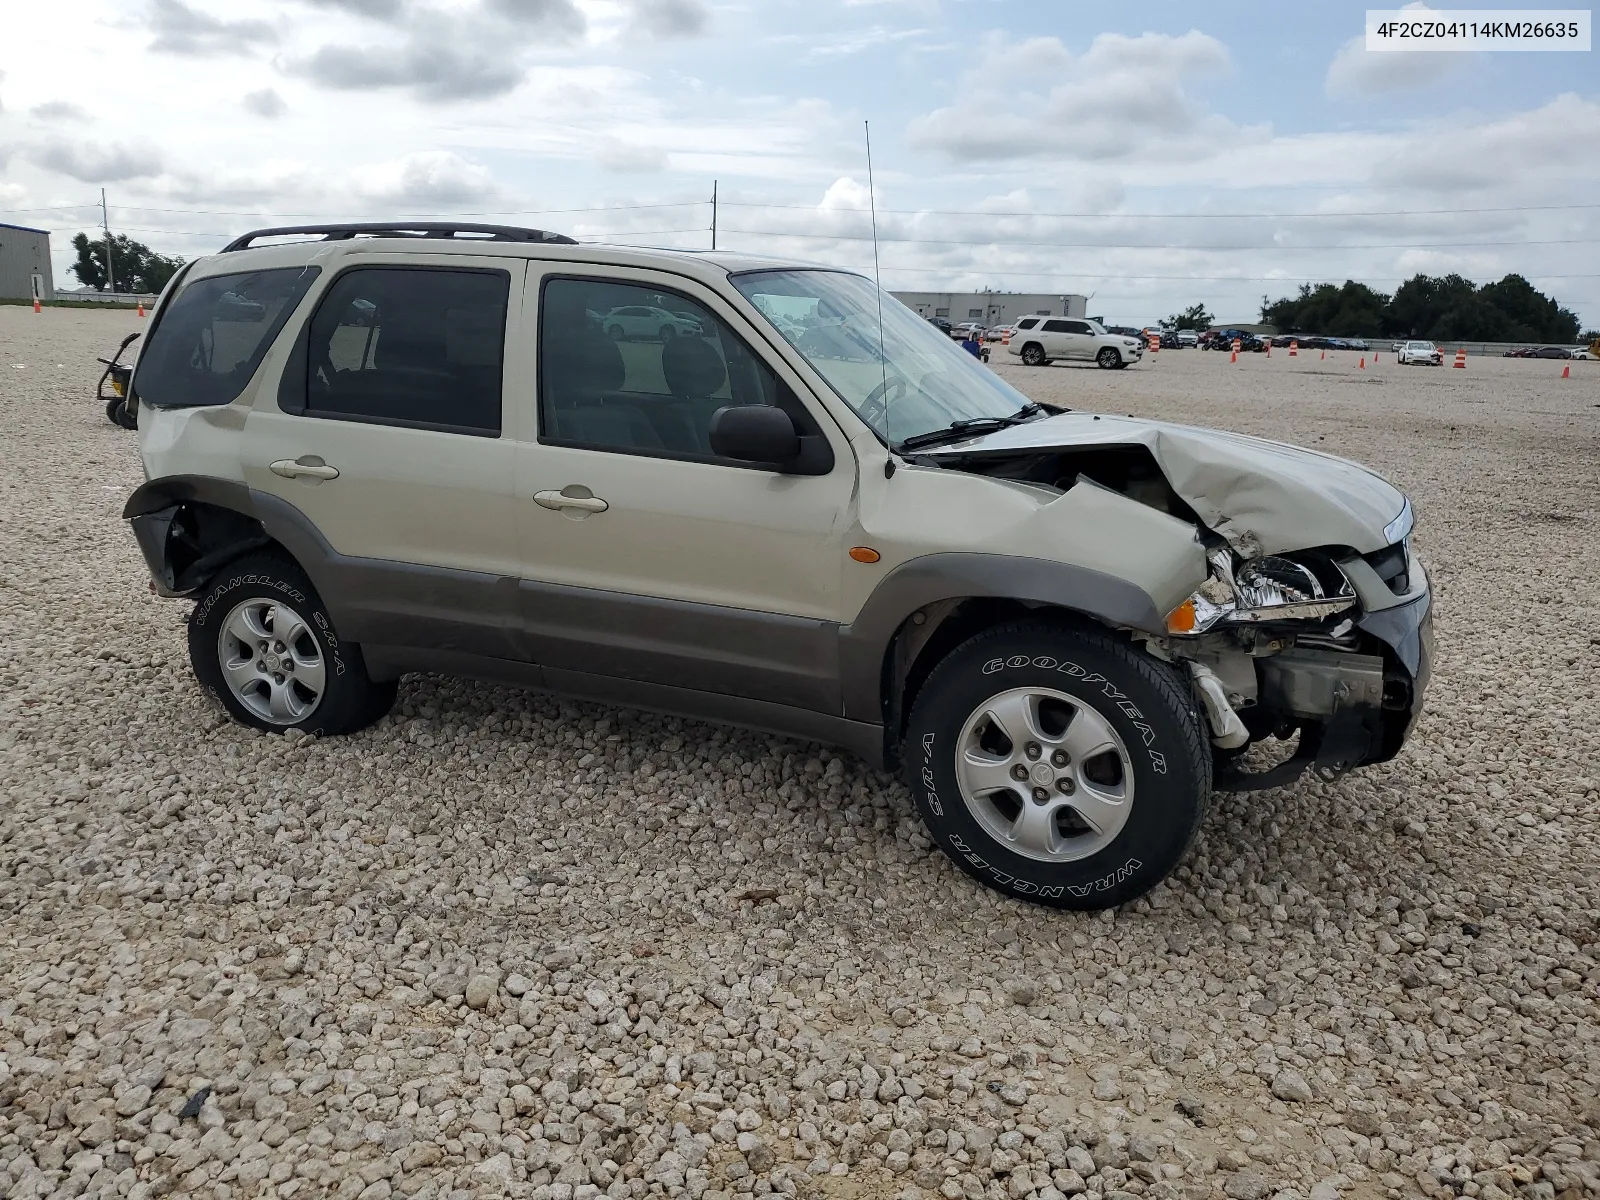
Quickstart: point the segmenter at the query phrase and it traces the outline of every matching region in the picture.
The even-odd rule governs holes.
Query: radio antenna
[[[889,393],[883,317],[883,301],[875,209],[875,189],[873,175],[870,140],[870,121],[863,120],[866,149],[866,162],[869,181],[869,203],[874,261],[874,281],[877,297],[878,332],[880,347],[880,364],[882,375],[882,404],[885,442],[890,444],[890,457],[885,464],[885,476],[893,476],[894,466],[889,416]]]

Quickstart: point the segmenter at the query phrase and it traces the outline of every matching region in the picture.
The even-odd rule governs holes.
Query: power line
[[[1556,205],[1523,205],[1502,207],[1352,211],[1299,213],[1281,212],[1176,213],[1171,212],[1133,213],[1098,213],[1023,211],[918,209],[910,210],[879,210],[899,215],[921,215],[1121,220],[1126,219],[1336,219],[1352,217],[1388,217],[1479,214],[1600,208],[1600,203],[1576,203]],[[823,211],[816,205],[773,204],[724,200],[722,204],[732,206],[813,211]],[[842,209],[835,212],[858,212],[862,210]]]
[[[1151,243],[1067,242],[989,239],[950,239],[880,236],[879,242],[983,247],[998,246],[1039,247],[1069,249],[1139,249],[1207,252],[1216,251],[1307,251],[1330,250],[1454,248],[1587,244],[1600,243],[1600,238],[1508,240],[1502,241],[1308,245],[1303,247],[1268,244],[1216,245],[1190,245],[1175,243]],[[825,240],[870,241],[870,234],[832,234],[726,228],[726,233],[744,233],[753,235]]]

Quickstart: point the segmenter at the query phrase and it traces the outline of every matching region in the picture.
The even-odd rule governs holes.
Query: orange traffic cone
[[[1565,380],[1570,378],[1570,365],[1565,365],[1562,371],[1561,378]]]
[[[36,295],[33,300],[33,311],[37,314],[42,312],[42,306],[38,297]]]
[[[1359,360],[1359,369],[1366,370],[1366,360],[1364,356]]]
[[[1326,351],[1327,350],[1323,349],[1320,354],[1320,360],[1326,360]]]
[[[137,304],[137,316],[142,319],[145,315],[141,299]]]
[[[1289,356],[1293,357],[1298,355],[1298,344],[1297,340],[1292,340],[1289,347]]]
[[[1235,350],[1231,351],[1230,360],[1231,363],[1237,363],[1238,359],[1238,352],[1236,348]]]
[[[1271,344],[1270,339],[1266,344],[1265,351],[1266,357],[1270,358],[1271,354]]]
[[[1454,368],[1465,368],[1467,354],[1464,348],[1457,351],[1453,365]]]

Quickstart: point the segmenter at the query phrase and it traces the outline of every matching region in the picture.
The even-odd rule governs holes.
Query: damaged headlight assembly
[[[1167,631],[1174,635],[1197,635],[1223,625],[1246,625],[1289,620],[1319,620],[1355,606],[1355,591],[1342,571],[1329,560],[1318,560],[1314,565],[1286,556],[1270,555],[1248,560],[1236,566],[1232,552],[1223,546],[1210,552],[1211,578],[1166,616]]]

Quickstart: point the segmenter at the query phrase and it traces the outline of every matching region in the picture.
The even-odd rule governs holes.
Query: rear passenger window
[[[719,408],[731,405],[778,405],[790,413],[802,433],[819,432],[809,415],[765,363],[713,313],[683,295],[646,286],[585,279],[550,279],[542,289],[539,339],[541,440],[600,450],[682,458],[712,458],[709,437],[711,418]]]
[[[348,270],[333,283],[312,317],[307,348],[307,415],[413,426],[493,436],[501,431],[502,363],[510,274],[492,269],[374,268]]]
[[[1076,332],[1072,327],[1071,323],[1061,320],[1049,320],[1044,323],[1044,331],[1048,332],[1067,333]]]
[[[133,386],[140,403],[156,407],[185,407],[229,404],[236,399],[254,374],[282,326],[321,270],[316,267],[276,269],[202,278],[185,285],[160,316],[144,352],[139,355]]]
[[[1038,323],[1038,317],[1029,317],[1021,320],[1018,324],[1018,329],[1033,329]]]

